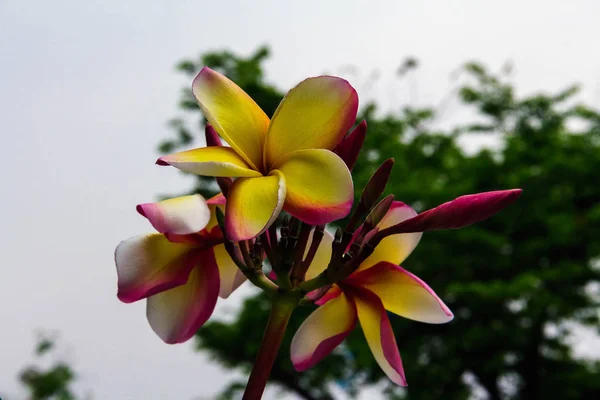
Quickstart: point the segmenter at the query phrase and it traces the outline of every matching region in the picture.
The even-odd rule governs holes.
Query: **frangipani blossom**
[[[321,306],[305,320],[292,340],[291,359],[298,371],[313,366],[340,344],[359,322],[376,361],[391,380],[400,385],[407,385],[398,348],[387,313],[391,312],[418,321],[435,324],[449,322],[454,315],[425,282],[399,266],[417,246],[423,231],[459,228],[488,218],[516,200],[522,191],[518,189],[463,196],[417,215],[413,209],[389,195],[381,199],[391,175],[394,159],[385,160],[367,182],[352,215],[334,237],[325,230],[325,224],[345,217],[351,211],[354,193],[351,174],[366,136],[367,124],[363,121],[347,135],[356,118],[359,98],[349,82],[336,77],[324,76],[306,79],[288,92],[270,119],[242,89],[220,73],[205,67],[194,79],[192,91],[206,119],[206,146],[158,158],[157,165],[169,165],[189,173],[214,177],[222,193],[207,202],[198,194],[138,206],[136,210],[148,220],[158,232],[134,237],[120,243],[115,252],[118,280],[118,298],[126,303],[147,299],[147,318],[154,332],[166,343],[181,343],[192,337],[211,315],[219,296],[225,298],[247,279],[270,298],[271,308],[265,331],[243,396],[245,400],[261,399],[293,310],[301,304],[315,303]],[[292,216],[283,218],[279,227],[273,225],[282,209]],[[270,280],[263,272],[265,257],[271,266]]]
[[[218,177],[237,177],[228,194],[225,217],[225,224],[229,240],[238,241],[252,238],[265,231],[275,220],[282,208],[305,223],[316,225],[326,223],[345,217],[351,209],[353,197],[353,183],[346,163],[332,151],[338,145],[355,121],[358,104],[357,94],[348,82],[337,77],[325,76],[306,79],[288,92],[270,120],[260,108],[241,88],[221,74],[205,67],[195,79],[192,86],[193,92],[206,118],[216,131],[232,147],[214,146],[190,150],[162,157],[156,162],[160,165],[169,165],[194,174]]]
[[[453,314],[429,286],[416,276],[399,266],[412,252],[422,236],[422,231],[462,227],[489,217],[519,198],[521,189],[464,196],[417,215],[413,209],[401,202],[394,202],[372,233],[392,228],[397,233],[384,238],[354,272],[331,288],[317,303],[321,306],[307,318],[296,333],[291,343],[291,358],[296,369],[301,371],[312,367],[337,347],[359,322],[365,335],[368,344],[378,364],[393,382],[405,386],[406,380],[400,356],[387,314],[388,311],[412,320],[434,324],[445,323],[453,320]],[[315,259],[306,275],[316,276],[326,269],[329,260],[323,262]]]
[[[222,234],[217,224],[215,209],[225,204],[225,198],[221,195],[215,196],[207,202],[199,195],[191,195],[137,206],[138,212],[149,220],[158,233],[135,236],[120,243],[115,252],[118,280],[118,299],[128,303],[147,298],[147,317],[151,327],[160,338],[167,343],[180,343],[189,339],[212,314],[218,297],[227,298],[246,278],[237,267],[224,248]]]

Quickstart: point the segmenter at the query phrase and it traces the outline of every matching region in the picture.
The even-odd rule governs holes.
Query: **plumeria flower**
[[[446,323],[453,319],[452,312],[426,283],[411,273],[399,266],[416,247],[424,231],[462,227],[489,217],[519,197],[521,190],[511,190],[464,196],[417,215],[412,208],[401,202],[393,202],[390,208],[374,230],[366,234],[365,241],[379,231],[390,228],[399,233],[385,237],[375,248],[372,254],[364,260],[354,272],[334,285],[316,303],[320,305],[304,322],[296,333],[291,344],[291,358],[296,369],[302,371],[315,365],[341,343],[359,322],[371,351],[380,367],[393,382],[405,386],[406,380],[399,352],[386,311],[417,321],[435,324]],[[307,280],[316,277],[327,268],[331,250],[331,239],[321,244],[323,254],[311,264],[307,272]],[[359,228],[355,238],[362,236]]]
[[[215,130],[231,147],[214,146],[190,150],[162,157],[156,163],[160,165],[170,165],[187,172],[207,176],[237,178],[231,187],[226,207],[225,226],[230,240],[239,241],[253,238],[266,230],[275,220],[282,209],[306,223],[314,225],[323,224],[345,217],[351,209],[353,198],[353,182],[346,163],[332,151],[342,140],[355,121],[359,99],[352,86],[340,77],[324,76],[306,79],[288,92],[270,120],[260,107],[236,84],[221,74],[205,67],[194,80],[192,90],[204,115]]]
[[[191,195],[137,206],[137,211],[149,220],[158,233],[135,236],[120,243],[116,249],[115,256],[118,278],[118,298],[126,304],[147,298],[147,318],[154,332],[166,343],[180,343],[189,340],[212,314],[218,297],[227,298],[246,278],[227,253],[223,244],[223,236],[216,221],[216,208],[225,206],[225,198],[220,194],[207,201],[200,195]]]

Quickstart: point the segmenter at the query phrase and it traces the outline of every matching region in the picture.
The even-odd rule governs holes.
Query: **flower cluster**
[[[364,121],[348,134],[356,120],[358,97],[351,85],[343,79],[327,76],[306,79],[288,92],[271,120],[241,88],[218,72],[205,67],[194,80],[192,90],[208,122],[206,128],[207,146],[161,157],[156,164],[169,165],[190,173],[215,177],[222,193],[206,201],[198,194],[138,206],[137,211],[151,223],[157,233],[133,237],[120,243],[115,252],[119,299],[126,303],[147,299],[147,319],[158,336],[168,344],[187,341],[212,314],[218,297],[226,298],[247,279],[276,299],[284,297],[292,309],[301,304],[314,304],[319,306],[304,322],[293,338],[291,349],[292,363],[300,371],[313,366],[340,344],[359,322],[376,361],[391,380],[400,385],[406,385],[401,359],[388,317],[388,312],[421,322],[437,324],[452,321],[453,313],[426,283],[400,266],[417,245],[424,231],[459,228],[488,218],[516,200],[522,191],[516,189],[463,196],[420,214],[391,196],[380,199],[388,180],[394,160],[385,161],[368,183],[346,226],[338,229],[335,236],[327,231],[326,224],[348,216],[352,208],[354,191],[351,172],[366,134],[366,125]],[[266,259],[273,270],[267,277],[262,270]]]

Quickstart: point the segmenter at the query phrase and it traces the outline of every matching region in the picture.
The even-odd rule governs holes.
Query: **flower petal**
[[[522,193],[522,189],[511,189],[513,190],[494,191],[462,196],[432,209],[426,211],[393,227],[394,232],[401,233],[431,231],[429,230],[457,229],[483,220],[489,218],[517,200]]]
[[[302,371],[312,367],[331,352],[334,348],[338,346],[344,339],[354,328],[356,324],[356,310],[352,301],[348,299],[345,295],[341,295],[315,310],[303,323],[293,337],[290,348],[292,362],[294,366],[298,371]]]
[[[352,298],[355,302],[357,310],[357,314],[364,334],[370,349],[377,362],[387,376],[395,383],[402,386],[407,386],[401,359],[393,332],[386,312],[380,300],[372,293],[367,290],[361,289],[352,292]]]
[[[220,208],[223,213],[225,212],[226,199],[222,193],[217,194],[206,201],[210,212],[210,217],[204,229],[201,233],[202,236],[208,239],[222,239],[222,233],[218,227],[218,223],[216,215],[216,209]],[[169,239],[173,239],[170,236]]]
[[[419,278],[401,267],[387,262],[381,262],[367,270],[353,274],[347,281],[352,284],[369,290],[379,297],[385,309],[403,317],[422,322],[436,324],[445,323],[454,319],[451,311],[428,285]]]
[[[265,145],[266,167],[273,166],[280,158],[293,151],[308,149],[333,149],[341,140],[355,122],[358,105],[358,97],[355,90],[347,81],[340,78],[329,76],[321,76],[313,78],[306,79],[290,90],[280,104],[274,114],[267,133]]]
[[[290,154],[276,167],[285,177],[287,189],[287,193],[284,210],[306,223],[314,225],[324,224],[345,217],[351,210],[353,199],[353,184],[351,175],[346,165],[339,157],[329,150],[316,149],[296,151]]]
[[[325,230],[317,251],[312,261],[305,274],[305,281],[314,278],[326,269],[331,259],[332,251],[332,245],[334,238],[332,234]],[[312,242],[314,230],[310,234],[307,243],[304,258],[308,255],[309,249]]]
[[[219,270],[220,284],[219,297],[226,298],[243,283],[246,281],[246,277],[233,261],[227,252],[224,245],[222,244],[213,247],[214,256]]]
[[[136,207],[137,211],[143,216],[147,218],[156,230],[160,233],[171,233],[181,235],[192,234],[200,231],[205,228],[210,219],[210,210],[204,198],[198,194],[186,196],[169,199],[158,202],[141,204]]]
[[[214,128],[236,151],[253,169],[257,170],[261,168],[263,162],[262,155],[264,140],[270,120],[260,107],[236,84],[218,72],[205,67],[200,72],[194,80],[192,86],[192,90],[205,117]]]
[[[283,206],[286,195],[286,182],[282,174],[274,170],[270,176],[257,178],[239,178],[232,185],[226,205],[225,222],[228,239],[238,241],[250,239],[262,233],[275,221]]]
[[[201,256],[201,252],[195,250],[196,246],[192,244],[172,243],[164,236],[160,234],[149,234],[136,236],[121,242],[115,250],[115,258],[118,280],[118,298],[125,303],[133,302],[160,292],[183,284],[187,281],[189,273],[198,262]]]
[[[332,245],[334,238],[328,231],[324,230],[322,239],[311,263],[306,271],[304,280],[309,280],[316,277],[327,268],[331,259],[332,251]],[[322,288],[311,291],[305,296],[309,299],[313,300],[316,298],[315,304],[322,305],[332,298],[337,297],[340,293],[335,292],[333,288],[338,286],[333,286],[329,290]],[[303,258],[307,257],[312,242],[314,230],[310,234],[307,243],[306,249]]]
[[[217,194],[206,201],[210,206],[212,204],[217,205],[222,205],[226,204],[226,200],[225,196],[221,193],[219,193]]]
[[[170,165],[183,171],[198,175],[220,177],[254,177],[261,176],[261,173],[255,170],[239,155],[231,147],[224,147],[214,146],[210,147],[199,148],[172,154],[159,158],[156,163],[159,165]]]
[[[367,128],[367,124],[364,119],[360,124],[337,145],[333,151],[345,162],[350,170],[352,170],[356,162],[366,136]]]
[[[211,251],[204,251],[202,264],[196,267],[191,271],[186,284],[160,293],[148,298],[146,314],[151,327],[160,338],[167,343],[171,344],[184,342],[191,338],[195,333],[208,319],[212,313],[217,302],[219,290],[219,278],[218,269]]]
[[[386,261],[397,265],[402,263],[411,253],[420,241],[422,234],[421,232],[414,233],[398,234],[389,236],[383,239],[376,247],[373,253],[362,263],[357,271],[363,270],[373,266],[381,261]],[[405,220],[413,217],[417,214],[412,208],[402,202],[396,201],[391,206],[386,214],[376,227],[380,230],[398,224]]]
[[[334,283],[327,291],[324,295],[317,300],[316,299],[315,304],[320,305],[322,305],[333,299],[338,297],[342,292],[339,286],[335,284]],[[306,295],[310,298],[311,293],[317,292],[317,290]]]

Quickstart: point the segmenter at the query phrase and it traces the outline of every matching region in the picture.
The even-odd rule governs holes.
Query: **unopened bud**
[[[341,141],[333,151],[345,162],[349,170],[352,170],[356,162],[365,139],[367,128],[367,124],[364,119],[356,128]]]
[[[363,191],[360,202],[364,206],[366,210],[370,210],[375,204],[386,188],[395,160],[390,158],[383,162],[367,183]]]
[[[219,136],[215,130],[210,123],[207,123],[205,127],[205,135],[207,147],[216,146],[222,146],[222,142]]]

